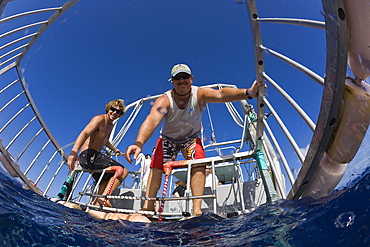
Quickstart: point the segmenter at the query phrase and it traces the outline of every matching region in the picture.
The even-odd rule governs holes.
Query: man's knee
[[[123,173],[121,177],[123,180],[127,177],[128,173],[128,172],[127,168],[123,168]]]
[[[203,166],[198,166],[200,167],[193,167],[191,171],[192,175],[196,174],[197,173],[201,173],[205,174],[205,168],[207,167]]]

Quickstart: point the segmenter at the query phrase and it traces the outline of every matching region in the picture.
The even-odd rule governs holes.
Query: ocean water
[[[296,201],[280,200],[274,203],[262,206],[250,213],[226,219],[213,214],[204,214],[199,217],[177,222],[167,222],[146,224],[123,221],[111,221],[97,220],[82,211],[67,208],[42,197],[30,191],[22,189],[20,185],[0,172],[0,246],[311,246],[370,246],[370,169],[367,169],[353,181],[342,189],[321,200],[304,199]]]

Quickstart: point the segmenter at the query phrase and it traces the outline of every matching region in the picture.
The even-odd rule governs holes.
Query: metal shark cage
[[[343,99],[347,62],[347,35],[346,10],[343,1],[322,1],[325,18],[325,22],[303,19],[268,17],[260,17],[255,0],[247,0],[246,5],[252,32],[256,81],[265,82],[285,99],[303,120],[312,132],[312,138],[307,155],[302,154],[293,136],[285,125],[281,116],[265,94],[265,89],[260,89],[255,109],[245,101],[241,101],[242,117],[231,103],[225,104],[231,116],[240,127],[240,139],[206,145],[204,150],[218,149],[234,145],[234,153],[230,155],[218,155],[200,160],[188,162],[186,167],[171,170],[171,174],[177,178],[189,181],[190,166],[202,163],[210,167],[214,175],[219,170],[225,170],[224,175],[231,174],[228,181],[232,184],[228,190],[233,192],[237,202],[237,209],[242,210],[246,209],[243,187],[244,180],[240,170],[241,164],[253,164],[250,179],[263,185],[261,200],[255,200],[252,204],[256,206],[282,198],[296,200],[303,196],[317,197],[326,195],[332,191],[323,188],[333,188],[339,181],[315,186],[318,170],[331,141],[335,137],[341,115],[341,103]],[[0,34],[0,142],[1,162],[11,175],[19,178],[33,191],[47,197],[53,197],[62,185],[55,182],[57,177],[65,177],[68,172],[66,164],[67,157],[64,151],[68,146],[61,146],[53,136],[42,117],[28,89],[26,79],[22,75],[22,61],[30,48],[52,23],[79,1],[67,1],[61,6],[51,8],[51,2],[44,8],[17,13],[1,17],[0,24],[6,31]],[[298,62],[264,45],[261,24],[273,25],[280,24],[319,29],[326,33],[326,67],[325,76],[320,76]],[[323,87],[322,99],[317,121],[312,120],[301,106],[283,88],[285,84],[276,82],[265,70],[265,53],[275,57],[277,62],[282,62],[301,72]],[[83,195],[94,195],[88,184],[92,173],[97,171],[85,171],[79,168],[75,171],[78,175],[68,197],[63,199],[82,204],[81,199]],[[112,145],[118,146],[145,102],[154,100],[158,95],[137,100],[126,107],[130,113],[122,127],[111,139]],[[284,141],[290,144],[302,165],[296,180],[293,175],[280,143]],[[209,207],[215,214],[220,212],[216,206],[218,194],[213,184],[210,194],[200,197],[213,199],[213,205]],[[139,201],[147,199],[173,202],[176,198],[145,198],[140,190],[128,197]],[[273,117],[286,137],[286,140],[277,139],[269,122]],[[189,193],[190,189],[187,184],[187,195],[180,200],[186,201],[185,211],[189,210],[192,197]],[[123,191],[105,197],[120,200],[126,200]],[[88,177],[78,195],[77,185],[85,172]],[[8,1],[2,0],[0,4],[0,13],[5,13]],[[286,194],[285,176],[292,189]],[[234,87],[236,86],[215,84],[208,87]],[[118,212],[134,212],[126,209],[114,209]],[[21,18],[25,24],[21,26],[17,26]],[[91,200],[85,204],[92,207]],[[164,215],[175,215],[165,211]],[[174,214],[181,215],[181,210]],[[168,211],[171,203],[168,203]],[[230,168],[230,172],[225,171]]]

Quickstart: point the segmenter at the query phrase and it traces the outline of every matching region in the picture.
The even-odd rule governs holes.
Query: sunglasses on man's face
[[[117,109],[111,106],[110,109],[112,112],[116,112],[117,114],[121,114],[122,112],[122,110],[121,109]]]
[[[191,75],[189,74],[179,74],[174,77],[171,78],[174,80],[180,80],[181,78],[185,79],[189,79]]]

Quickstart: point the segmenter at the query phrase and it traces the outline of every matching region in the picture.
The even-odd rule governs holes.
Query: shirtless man
[[[115,160],[101,153],[104,146],[105,146],[112,150],[114,153],[119,154],[120,150],[113,146],[108,139],[113,129],[113,121],[123,116],[125,109],[124,101],[119,99],[108,102],[106,106],[106,114],[99,115],[92,118],[90,122],[84,129],[77,138],[68,159],[68,166],[71,171],[75,169],[75,162],[78,160],[82,168],[92,170],[104,169],[111,166],[119,166],[123,167],[123,174],[115,180],[112,188],[112,192],[121,184],[128,174],[128,170]],[[103,195],[107,194],[109,185],[113,179],[113,173],[106,173],[103,178],[100,184],[98,194]],[[94,203],[96,205],[100,204],[102,207],[102,199],[97,198]],[[94,174],[94,179],[98,180],[101,174]],[[106,201],[106,206],[111,207],[109,200]],[[80,154],[78,158],[78,151],[81,149]]]
[[[133,155],[135,160],[142,151],[142,147],[152,135],[163,119],[164,121],[161,132],[161,136],[158,140],[152,158],[151,166],[146,193],[146,197],[156,197],[161,184],[163,169],[163,164],[168,161],[175,160],[179,151],[181,150],[185,159],[197,159],[205,157],[203,147],[199,137],[201,130],[201,115],[206,103],[220,103],[251,99],[257,96],[259,88],[265,84],[254,82],[249,89],[224,88],[219,90],[208,88],[201,88],[192,85],[194,78],[189,67],[184,64],[178,64],[172,68],[170,80],[174,88],[166,92],[156,100],[149,114],[141,126],[134,144],[128,147],[125,154],[125,158],[132,164],[131,155]],[[203,195],[205,182],[205,166],[192,167],[191,187],[193,196]],[[201,205],[202,199],[194,199],[192,215],[197,216],[201,214]],[[142,210],[154,211],[154,201],[145,201],[144,205]]]

